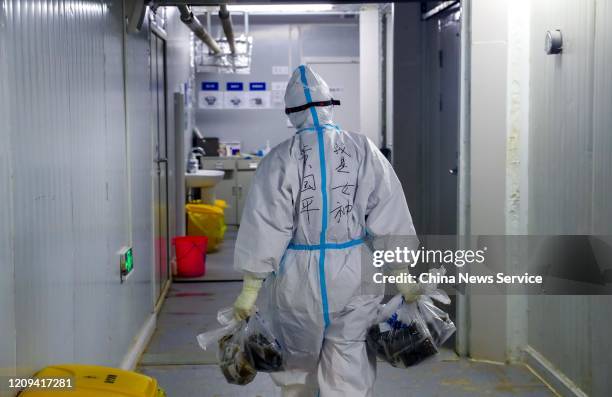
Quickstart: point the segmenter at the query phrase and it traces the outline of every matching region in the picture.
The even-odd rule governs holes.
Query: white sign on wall
[[[200,109],[223,109],[223,92],[219,91],[218,92],[214,92],[200,91],[198,97],[198,105]]]
[[[244,82],[226,82],[226,91],[224,94],[224,107],[227,109],[243,109],[248,108],[248,96],[246,92],[244,92]]]
[[[212,81],[203,81],[201,84],[201,88],[198,94],[198,107],[201,109],[219,109],[223,108],[223,92],[219,90],[219,83]]]
[[[248,97],[246,92],[240,92],[229,91],[224,93],[224,105],[225,109],[244,109],[248,107]]]
[[[252,91],[248,93],[248,108],[252,109],[265,108],[270,108],[270,91]]]
[[[278,108],[284,108],[284,94],[286,89],[287,83],[286,81],[275,81],[271,83],[271,107]]]
[[[268,86],[266,82],[258,81],[260,82],[250,82],[249,84],[248,107],[251,109],[265,109],[270,108],[270,92],[267,90]]]
[[[274,91],[282,91],[284,92],[288,83],[287,81],[275,81],[271,82],[271,90]]]
[[[287,66],[272,66],[272,74],[275,75],[289,75],[289,67]]]

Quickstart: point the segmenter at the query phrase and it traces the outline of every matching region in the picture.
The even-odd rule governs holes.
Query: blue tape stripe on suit
[[[325,250],[327,223],[327,196],[326,167],[323,132],[324,127],[320,126],[317,112],[313,106],[310,109],[315,129],[317,130],[317,136],[318,140],[321,177],[322,209],[322,224],[320,238],[319,270],[320,286],[322,299],[323,311],[325,327],[327,328],[330,322],[329,317],[329,313],[325,273]],[[307,103],[312,102],[312,99],[304,67],[302,64],[299,68],[305,96]]]
[[[323,249],[345,249],[362,244],[364,239],[360,238],[341,243],[327,243],[323,245]],[[314,251],[319,250],[322,248],[320,244],[314,245],[298,244],[290,243],[287,248],[293,250],[301,250]]]
[[[338,131],[340,131],[341,130],[339,126],[334,124],[328,123],[324,124],[321,126],[328,128],[332,128]],[[307,128],[303,128],[296,131],[296,134],[298,134],[305,131],[316,131],[317,129],[313,127],[305,127]]]

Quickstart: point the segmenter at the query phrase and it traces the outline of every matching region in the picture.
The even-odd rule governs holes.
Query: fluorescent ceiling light
[[[296,13],[325,12],[333,10],[333,4],[277,4],[275,5],[228,5],[228,10],[233,11],[253,13]]]

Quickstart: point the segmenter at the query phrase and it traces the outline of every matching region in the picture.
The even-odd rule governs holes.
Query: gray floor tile
[[[188,363],[193,363],[193,357],[203,353],[196,342],[196,335],[203,332],[219,326],[216,319],[218,310],[224,307],[231,306],[234,300],[240,291],[242,284],[237,282],[229,282],[227,283],[207,283],[173,284],[164,303],[158,319],[157,328],[145,353],[145,358],[150,354],[171,354],[176,357],[184,354],[189,356]]]
[[[180,366],[152,366],[140,367],[139,371],[157,379],[160,385],[167,393],[168,397],[280,397],[280,389],[275,386],[267,374],[258,374],[252,383],[244,386],[228,385],[219,368],[215,365],[194,366],[190,365],[182,365]]]
[[[463,360],[425,363],[406,369],[394,368],[388,365],[380,365],[378,370],[375,388],[375,396],[393,397],[418,396],[422,397],[455,396],[500,396],[551,397],[555,395],[526,368],[522,366],[499,365],[474,362]]]

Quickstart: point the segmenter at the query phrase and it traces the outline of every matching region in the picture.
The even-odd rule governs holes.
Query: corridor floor
[[[216,364],[216,351],[206,352],[200,349],[195,338],[198,333],[215,327],[217,309],[231,305],[241,287],[240,282],[204,282],[198,283],[173,284],[159,316],[157,329],[138,367],[138,371],[156,378],[167,393],[168,397],[265,397],[280,396],[280,391],[272,382],[267,374],[258,374],[254,381],[246,386],[228,385]],[[555,395],[526,368],[522,366],[498,365],[457,359],[452,353],[446,352],[439,362],[419,365],[408,369],[397,369],[379,362],[375,396],[382,397],[417,396],[422,397],[445,396],[524,396],[535,397]]]

